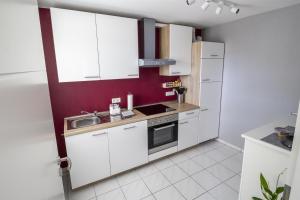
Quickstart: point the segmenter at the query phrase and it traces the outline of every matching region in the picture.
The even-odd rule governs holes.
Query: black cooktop
[[[176,110],[177,109],[171,108],[162,104],[155,104],[153,105],[146,106],[135,108],[135,109],[148,116],[148,115],[152,115],[157,114],[168,112]]]

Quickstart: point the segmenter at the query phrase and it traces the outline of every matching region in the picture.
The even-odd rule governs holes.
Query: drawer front
[[[192,110],[179,113],[179,120],[189,119],[194,118],[199,116],[199,109],[194,109],[196,110]]]
[[[220,58],[224,58],[224,43],[205,42],[204,42],[202,42],[201,45],[202,45],[201,52],[201,58],[209,58],[213,59]]]

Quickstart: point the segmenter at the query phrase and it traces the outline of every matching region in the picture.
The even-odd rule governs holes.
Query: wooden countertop
[[[99,124],[75,129],[72,129],[68,130],[68,120],[73,119],[81,118],[86,116],[87,115],[82,115],[71,117],[65,118],[64,121],[64,134],[62,134],[66,137],[84,133],[94,131],[105,129],[117,126],[124,125],[136,122],[150,119],[163,116],[174,114],[191,110],[197,109],[200,107],[198,106],[186,103],[180,104],[176,102],[172,101],[173,102],[162,102],[161,104],[168,106],[172,108],[177,109],[175,110],[170,112],[147,116],[135,109],[132,111],[136,114],[133,117],[125,119]],[[103,112],[106,113],[108,112]]]

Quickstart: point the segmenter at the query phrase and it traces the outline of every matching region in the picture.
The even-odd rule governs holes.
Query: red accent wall
[[[134,95],[134,106],[177,99],[175,96],[169,97],[165,97],[165,92],[169,90],[161,88],[161,84],[164,82],[173,81],[178,79],[178,77],[167,77],[159,76],[159,68],[144,68],[140,69],[140,79],[110,80],[66,83],[59,83],[58,79],[54,46],[51,22],[50,10],[42,8],[39,10],[40,14],[41,27],[44,49],[45,59],[49,85],[50,95],[58,148],[60,156],[66,156],[66,151],[64,138],[61,135],[63,131],[64,118],[67,117],[77,115],[83,110],[91,112],[95,110],[102,111],[107,111],[112,97],[121,97],[121,107],[127,107],[126,96],[129,91]],[[156,54],[158,56],[158,46]]]

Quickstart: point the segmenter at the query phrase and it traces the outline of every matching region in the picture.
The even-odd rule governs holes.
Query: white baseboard
[[[231,144],[219,138],[216,139],[216,140],[221,143],[223,143],[223,144],[235,149],[239,151],[243,152],[243,149],[234,145]]]

